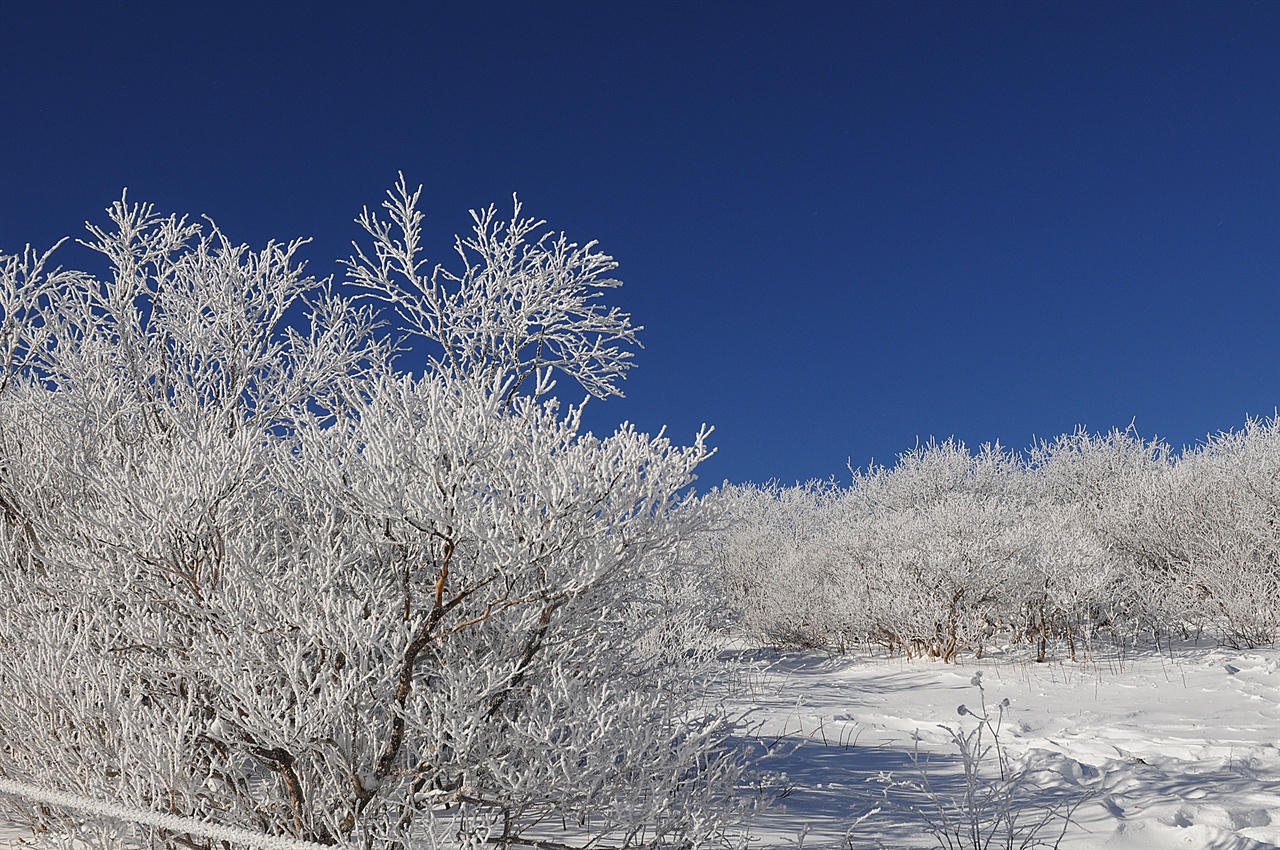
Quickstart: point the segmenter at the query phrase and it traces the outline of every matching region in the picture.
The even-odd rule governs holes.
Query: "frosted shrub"
[[[1034,518],[1023,481],[1012,455],[998,445],[984,447],[974,456],[961,444],[950,441],[926,446],[903,455],[894,469],[876,469],[855,479],[854,490],[864,491],[870,518],[868,574],[875,610],[883,612],[873,630],[877,641],[891,649],[903,649],[907,654],[952,659],[961,651],[980,652],[994,632],[1008,628],[1024,600],[1010,595],[1018,586],[1033,539]],[[875,582],[877,574],[888,580]]]
[[[704,431],[689,448],[624,427],[602,439],[579,431],[580,408],[563,408],[550,394],[557,371],[599,396],[615,395],[635,336],[627,316],[594,303],[613,261],[592,248],[534,234],[540,222],[477,213],[474,237],[458,242],[463,271],[428,270],[418,251],[420,213],[402,181],[386,205],[392,221],[361,217],[374,243],[348,263],[349,277],[369,298],[350,300],[305,275],[293,257],[301,242],[253,252],[199,226],[121,201],[111,211],[114,230],[90,229],[114,269],[109,280],[49,269],[47,259],[30,253],[0,263],[0,388],[0,724],[0,777],[135,807],[329,844],[383,847],[609,841],[625,847],[715,843],[745,808],[734,795],[746,768],[726,712],[702,696],[719,670],[704,638],[709,618],[689,587],[693,536],[717,518],[689,493],[696,466],[709,454]],[[99,845],[211,846],[200,836],[128,824],[103,830],[80,814],[0,796],[3,816]],[[425,374],[399,373],[378,324],[386,318],[429,350]],[[285,325],[285,312],[300,302],[310,321],[303,331]]]
[[[717,562],[726,568],[726,587],[737,605],[742,624],[772,642],[796,646],[821,647],[840,642],[842,618],[851,614],[839,602],[848,580],[836,571],[845,568],[836,548],[834,522],[838,517],[838,490],[832,485],[813,482],[800,487],[784,488],[776,484],[743,486],[716,492],[708,503],[727,504],[731,511],[732,530],[715,534],[711,547]]]
[[[1174,566],[1189,590],[1203,605],[1203,617],[1224,640],[1239,648],[1271,643],[1280,628],[1280,419],[1249,420],[1242,431],[1219,434],[1179,460],[1175,469],[1175,489],[1167,507],[1172,516],[1166,523]]]
[[[1107,578],[1099,585],[1100,596],[1081,599],[1081,613],[1087,615],[1086,625],[1108,630],[1115,637],[1129,642],[1144,634],[1159,637],[1171,629],[1182,630],[1194,612],[1194,602],[1175,579],[1167,525],[1171,515],[1161,505],[1168,500],[1173,484],[1170,448],[1161,441],[1146,441],[1131,430],[1095,435],[1080,430],[1035,447],[1029,453],[1031,469],[1038,478],[1045,505],[1052,510],[1071,513],[1075,524],[1074,535],[1081,547],[1094,550],[1093,571]]]
[[[999,594],[1006,600],[1008,636],[1034,645],[1036,661],[1046,661],[1051,651],[1063,644],[1073,661],[1088,653],[1095,636],[1112,628],[1116,622],[1117,595],[1124,583],[1113,559],[1095,537],[1082,532],[1079,506],[1071,505],[1036,504],[1031,506],[1025,530],[1025,546],[1009,559],[1005,586]]]

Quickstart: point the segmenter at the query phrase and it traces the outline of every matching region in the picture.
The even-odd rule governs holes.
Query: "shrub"
[[[649,846],[714,842],[741,812],[733,792],[745,767],[725,711],[700,696],[718,669],[700,634],[708,618],[685,592],[691,536],[715,517],[690,494],[695,468],[708,454],[705,431],[686,449],[625,427],[602,439],[579,431],[580,408],[562,408],[550,394],[557,371],[599,397],[617,394],[635,336],[628,316],[595,303],[614,262],[593,248],[536,233],[541,222],[477,213],[473,237],[458,242],[462,272],[423,271],[416,195],[401,182],[388,199],[389,223],[366,211],[359,220],[373,240],[346,265],[355,299],[305,275],[294,257],[300,242],[249,251],[218,231],[121,200],[89,244],[111,261],[110,279],[49,268],[49,254],[0,259],[0,609],[0,776],[114,802],[324,843],[378,847],[520,843],[563,823],[558,840]],[[8,816],[91,843],[209,847],[201,837],[134,826],[108,829],[0,798]],[[392,357],[414,338],[429,360],[422,375],[399,372]],[[299,303],[308,317],[300,328],[287,320]]]

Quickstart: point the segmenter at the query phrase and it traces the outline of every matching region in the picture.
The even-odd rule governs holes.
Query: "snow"
[[[825,655],[742,651],[741,660],[755,671],[735,699],[755,708],[756,736],[773,769],[785,771],[794,787],[777,808],[757,819],[755,847],[850,847],[844,838],[855,817],[870,810],[884,786],[874,779],[883,770],[903,779],[918,778],[912,765],[913,734],[919,733],[921,754],[929,754],[935,789],[956,794],[963,779],[959,751],[939,724],[973,729],[975,721],[956,712],[962,703],[977,712],[982,695],[970,682],[982,670],[988,706],[1010,699],[1000,738],[1012,756],[1029,758],[1046,770],[1045,795],[1091,791],[1094,797],[1080,806],[1060,845],[1065,850],[1172,850],[1176,848],[1255,850],[1280,846],[1280,649],[1243,651],[1189,646],[1170,654],[1151,652],[1078,664],[1072,662],[1037,664],[1011,657],[948,664],[904,660],[829,658]],[[938,846],[910,813],[884,806],[852,832],[852,848],[906,848]],[[1058,833],[1045,830],[1049,847]]]
[[[748,712],[751,743],[768,769],[787,773],[786,797],[756,818],[751,848],[922,848],[938,846],[908,811],[884,805],[876,777],[887,771],[904,780],[914,777],[911,756],[915,734],[940,794],[956,793],[964,778],[958,751],[939,724],[971,730],[975,720],[956,711],[961,704],[978,714],[983,696],[990,711],[1006,697],[1010,702],[999,736],[1011,755],[1046,769],[1045,795],[1094,794],[1078,808],[1060,846],[1065,850],[1257,850],[1280,847],[1280,648],[1243,650],[1189,645],[1074,663],[1033,663],[1016,654],[950,663],[878,658],[832,658],[824,654],[735,648],[731,654],[741,673],[727,699]],[[0,848],[17,848],[23,832],[0,826]],[[855,819],[878,804],[883,808],[845,836]],[[981,670],[985,694],[971,683]],[[1046,830],[1049,847],[1058,833]]]

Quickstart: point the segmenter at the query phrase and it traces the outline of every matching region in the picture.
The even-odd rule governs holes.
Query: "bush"
[[[652,846],[714,842],[742,811],[733,794],[745,767],[725,711],[700,696],[719,669],[701,637],[709,615],[685,592],[691,538],[716,516],[690,493],[695,468],[708,454],[705,431],[686,449],[626,427],[603,439],[579,431],[579,408],[562,408],[549,394],[558,371],[600,398],[617,393],[635,337],[628,316],[594,302],[614,265],[608,255],[536,232],[542,222],[477,213],[473,237],[458,242],[463,272],[423,271],[417,200],[402,181],[388,199],[389,223],[366,211],[360,220],[373,242],[346,264],[355,299],[307,276],[294,258],[300,242],[250,251],[210,229],[121,200],[89,244],[111,261],[110,279],[49,268],[49,254],[0,258],[0,609],[0,777],[115,802],[329,844],[383,847],[522,843],[563,824],[558,840]],[[6,816],[94,844],[211,846],[197,835],[80,823],[52,808],[9,803]],[[392,356],[414,339],[429,366],[417,377],[397,370]],[[308,317],[301,330],[287,321],[299,303]]]

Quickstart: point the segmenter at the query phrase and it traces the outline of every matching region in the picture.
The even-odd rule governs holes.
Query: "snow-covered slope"
[[[1011,756],[1026,758],[1047,772],[1035,774],[1047,800],[1089,792],[1092,797],[1078,808],[1060,846],[1064,848],[1255,850],[1280,846],[1280,650],[1243,651],[1185,646],[1168,655],[1153,652],[1082,665],[993,659],[950,665],[927,662],[833,659],[818,655],[743,653],[741,658],[759,671],[735,698],[756,707],[757,736],[775,754],[771,766],[788,773],[792,788],[779,807],[759,817],[756,846],[794,846],[803,837],[804,847],[900,848],[937,846],[908,811],[886,805],[845,837],[855,817],[868,811],[886,786],[875,778],[885,770],[902,779],[920,778],[912,765],[913,733],[919,732],[920,753],[929,755],[934,789],[944,796],[963,797],[964,786],[959,750],[939,724],[971,730],[977,721],[956,711],[962,703],[979,714],[983,694],[971,683],[980,669],[992,718],[1001,699],[1010,699],[1000,737]],[[1051,847],[1058,831],[1047,826],[1042,834]]]

